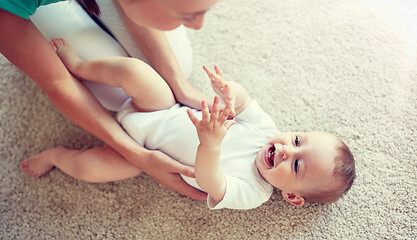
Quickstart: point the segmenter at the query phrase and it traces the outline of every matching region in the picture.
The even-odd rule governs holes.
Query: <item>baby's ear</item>
[[[302,196],[295,194],[282,191],[282,195],[286,201],[296,206],[298,206],[300,207],[304,205],[305,201],[305,200]]]

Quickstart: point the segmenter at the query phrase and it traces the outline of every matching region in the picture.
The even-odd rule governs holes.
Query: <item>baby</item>
[[[208,193],[207,203],[210,209],[230,208],[235,209],[251,209],[259,206],[270,198],[274,187],[280,190],[284,199],[288,202],[301,207],[306,201],[327,203],[334,202],[349,190],[356,176],[354,159],[348,147],[337,137],[331,134],[322,132],[295,132],[279,133],[270,116],[261,109],[255,100],[251,99],[244,88],[236,82],[224,81],[221,69],[217,65],[214,72],[204,66],[216,94],[210,111],[207,103],[202,101],[202,112],[176,104],[174,96],[166,82],[147,64],[135,58],[115,57],[90,60],[81,60],[64,39],[52,39],[51,44],[70,72],[80,79],[97,82],[121,88],[131,97],[120,109],[117,116],[119,122],[134,140],[146,148],[162,151],[181,162],[195,167],[195,178],[182,176],[185,181],[192,186]],[[105,158],[101,157],[95,149],[83,151],[73,150],[58,147],[43,152],[22,162],[21,167],[24,172],[39,177],[50,170],[55,166],[71,176],[88,182],[104,182],[121,180],[139,175],[141,171],[118,155],[113,153]],[[221,100],[226,104],[221,110]]]

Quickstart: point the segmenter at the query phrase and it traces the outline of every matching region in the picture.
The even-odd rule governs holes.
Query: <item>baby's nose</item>
[[[286,160],[288,157],[288,153],[286,149],[285,145],[280,144],[276,144],[275,147],[276,149],[278,154],[275,154],[282,160]]]

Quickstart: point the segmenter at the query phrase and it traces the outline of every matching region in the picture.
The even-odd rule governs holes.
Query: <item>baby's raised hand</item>
[[[231,108],[230,115],[234,117],[236,115],[235,112],[235,106],[237,94],[233,90],[230,85],[224,80],[222,71],[218,65],[214,65],[215,72],[214,72],[204,65],[203,68],[206,72],[211,81],[212,87],[216,94],[220,96],[225,104],[230,103],[231,103]]]
[[[226,121],[230,113],[231,109],[231,103],[227,103],[223,111],[220,112],[220,101],[218,96],[215,96],[213,104],[211,114],[205,101],[202,102],[202,118],[200,121],[188,108],[187,112],[190,118],[197,130],[198,135],[201,145],[203,145],[215,147],[219,147],[227,131],[235,122],[232,120]]]

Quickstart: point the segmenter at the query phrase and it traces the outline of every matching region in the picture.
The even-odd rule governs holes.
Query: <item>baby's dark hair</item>
[[[100,15],[100,10],[99,6],[96,1],[97,0],[76,0],[77,2],[89,15],[93,15],[98,16]]]
[[[331,203],[336,201],[346,193],[351,187],[356,177],[355,162],[354,157],[347,145],[341,140],[337,138],[340,143],[336,147],[337,154],[334,160],[335,164],[335,167],[333,171],[333,177],[338,180],[339,184],[335,184],[334,188],[328,189],[324,189],[315,191],[311,193],[305,194],[303,196],[306,201],[310,202],[327,203]]]

